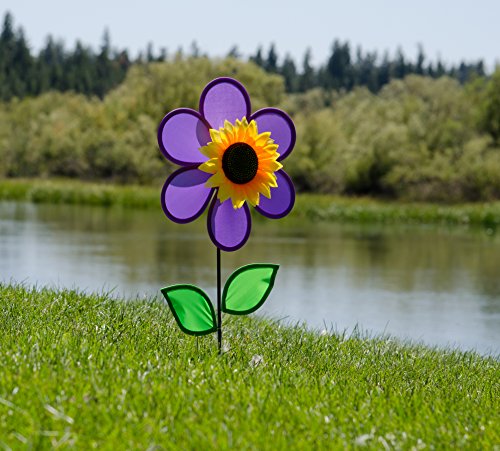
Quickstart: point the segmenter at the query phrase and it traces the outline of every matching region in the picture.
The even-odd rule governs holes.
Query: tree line
[[[126,50],[116,51],[111,48],[109,33],[105,31],[103,37],[103,41],[99,51],[95,52],[89,47],[77,41],[74,49],[70,51],[66,50],[63,42],[48,36],[45,45],[37,55],[33,55],[28,45],[22,28],[14,29],[13,17],[10,13],[6,13],[3,20],[2,30],[0,34],[0,100],[9,100],[14,97],[22,98],[26,96],[35,96],[47,91],[72,91],[90,96],[94,95],[102,98],[110,90],[122,82],[131,64]]]
[[[480,60],[474,63],[467,63],[463,61],[458,64],[447,67],[439,58],[436,63],[428,59],[422,46],[418,46],[418,52],[415,62],[406,57],[400,47],[397,51],[395,57],[391,58],[386,51],[381,58],[377,52],[364,52],[359,45],[353,53],[349,42],[334,40],[328,60],[316,69],[312,65],[312,53],[310,49],[306,50],[300,68],[289,54],[280,63],[274,43],[270,45],[266,53],[261,46],[249,59],[268,72],[281,74],[285,80],[287,92],[304,92],[318,87],[329,90],[343,90],[348,92],[359,86],[367,87],[371,92],[377,92],[392,80],[397,79],[402,79],[411,74],[422,75],[436,78],[447,76],[457,79],[462,84],[476,77],[485,76],[484,62]]]
[[[101,98],[122,82],[131,66],[170,60],[187,56],[191,58],[205,58],[195,41],[185,56],[181,48],[170,58],[165,47],[155,52],[151,43],[133,60],[126,50],[116,50],[111,45],[109,32],[105,31],[98,52],[78,41],[72,50],[66,49],[63,42],[49,36],[44,46],[36,56],[28,46],[22,27],[15,29],[12,15],[7,12],[4,17],[0,38],[0,99],[5,101],[15,97],[35,96],[50,90],[71,91]],[[403,79],[409,74],[423,75],[436,78],[446,75],[463,83],[485,75],[484,63],[480,60],[474,63],[463,62],[448,67],[439,60],[435,63],[427,58],[423,48],[419,47],[417,58],[413,61],[404,55],[400,48],[392,59],[386,51],[381,58],[376,52],[365,52],[360,46],[353,52],[349,43],[334,40],[328,60],[317,68],[312,65],[312,51],[308,49],[299,65],[289,54],[281,59],[273,43],[266,51],[261,47],[248,59],[270,74],[279,74],[284,78],[286,91],[290,93],[302,93],[315,88],[348,92],[359,86],[367,87],[371,92],[377,92],[393,79]],[[228,52],[227,57],[240,60],[242,57],[236,46]]]

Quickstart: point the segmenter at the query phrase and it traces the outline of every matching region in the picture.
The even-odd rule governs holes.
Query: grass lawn
[[[493,230],[500,226],[500,202],[457,204],[450,205],[396,201],[309,194],[299,194],[291,216],[304,217],[316,220],[355,222],[443,224],[450,225],[481,226]],[[100,183],[91,183],[74,180],[8,179],[0,179],[0,200],[16,200],[43,203],[83,204],[137,208],[160,208],[160,198],[161,184],[156,187],[131,185],[116,185]]]
[[[500,449],[500,362],[497,358],[399,343],[395,340],[313,333],[301,327],[287,327],[274,322],[248,317],[225,317],[224,337],[229,349],[221,356],[217,356],[216,335],[198,338],[185,335],[178,330],[168,309],[159,301],[122,302],[96,295],[83,295],[74,291],[37,290],[0,284],[0,448],[11,449],[223,449],[333,449],[364,447],[372,449]]]

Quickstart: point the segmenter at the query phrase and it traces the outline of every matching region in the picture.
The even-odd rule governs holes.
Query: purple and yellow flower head
[[[245,244],[250,234],[251,220],[248,203],[263,215],[275,219],[285,217],[293,207],[296,192],[288,175],[283,171],[281,162],[292,152],[295,143],[296,135],[293,123],[287,114],[277,108],[264,108],[252,114],[249,96],[244,87],[236,80],[224,77],[213,80],[206,86],[200,97],[199,112],[188,108],[181,108],[170,112],[163,118],[158,130],[158,142],[163,155],[171,161],[183,167],[168,177],[162,189],[161,200],[163,210],[168,218],[177,223],[187,223],[199,217],[210,203],[207,222],[209,235],[216,246],[223,251],[235,251]]]

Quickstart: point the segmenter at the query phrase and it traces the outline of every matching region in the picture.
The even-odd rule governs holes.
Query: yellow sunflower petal
[[[262,133],[261,133],[256,137],[255,142],[257,146],[262,146],[262,147],[273,143],[270,143],[268,142],[270,138],[271,134],[270,132],[264,132]]]
[[[222,144],[222,142],[220,136],[220,132],[214,129],[210,129],[209,131],[212,142],[220,144]]]
[[[251,205],[255,207],[256,206],[259,204],[259,192],[255,190],[254,190],[247,192],[248,198],[248,200]]]
[[[234,127],[232,123],[231,123],[226,119],[224,122],[224,129],[229,131],[232,132]]]
[[[200,150],[201,153],[209,158],[219,158],[223,150],[223,149],[220,144],[213,142],[211,142],[205,146],[201,147]]]
[[[270,187],[266,184],[264,183],[260,183],[258,188],[261,194],[262,194],[269,199],[270,199],[271,195]]]
[[[279,146],[277,144],[271,143],[273,144],[268,144],[262,148],[267,152],[272,153],[274,154],[277,151]]]
[[[258,131],[257,124],[254,119],[248,124],[248,131],[247,133],[251,136],[255,137],[258,135]]]
[[[213,175],[205,182],[205,186],[211,188],[215,188],[221,186],[222,180],[220,173],[218,172]]]
[[[282,168],[283,166],[282,164],[274,160],[269,160],[267,161],[260,161],[260,167],[268,172],[275,172]]]
[[[237,120],[236,123],[237,123],[237,127],[235,127],[235,141],[238,142],[243,142],[245,141],[246,129],[241,122]]]
[[[219,165],[219,159],[217,158],[213,158],[203,163],[197,168],[201,170],[201,171],[209,173],[214,174],[217,172]]]
[[[222,143],[226,148],[233,143],[234,143],[233,132],[225,129],[221,129],[220,134]]]
[[[277,184],[276,177],[273,173],[263,172],[259,175],[262,179],[263,183],[265,183],[270,187],[277,187]]]
[[[233,204],[233,208],[235,209],[239,209],[240,208],[244,205],[245,199],[241,197],[237,196],[231,198]]]
[[[218,197],[220,201],[220,202],[224,202],[225,200],[229,199],[231,195],[231,191],[229,190],[227,185],[221,185],[219,188],[218,193]]]

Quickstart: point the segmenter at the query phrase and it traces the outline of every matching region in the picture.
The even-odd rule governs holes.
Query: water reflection
[[[340,329],[352,329],[356,324],[375,333],[385,332],[440,345],[453,344],[486,352],[498,353],[500,340],[500,279],[497,274],[500,257],[500,237],[481,231],[468,231],[458,228],[324,224],[292,220],[271,221],[255,218],[251,238],[247,246],[236,253],[223,254],[223,271],[226,276],[236,267],[252,262],[279,262],[281,266],[275,290],[260,312],[276,317],[286,317],[291,321],[304,321],[314,327],[332,325]],[[158,211],[137,211],[78,206],[64,206],[0,203],[0,279],[79,288],[90,290],[115,289],[115,295],[157,294],[160,287],[174,283],[196,283],[213,296],[215,292],[215,251],[207,236],[204,219],[182,226],[171,223]]]

